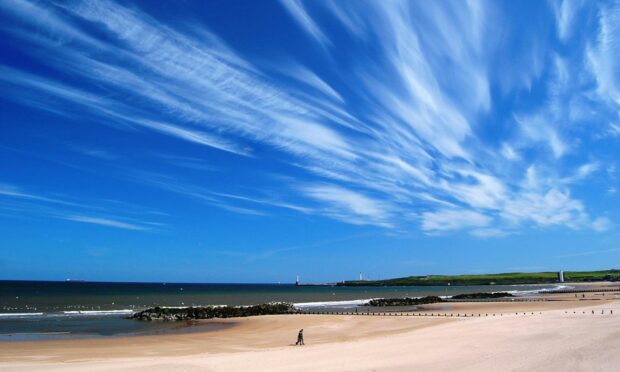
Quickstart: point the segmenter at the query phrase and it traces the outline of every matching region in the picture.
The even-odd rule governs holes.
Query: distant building
[[[558,281],[562,283],[564,282],[564,275],[563,270],[560,270],[558,273]]]

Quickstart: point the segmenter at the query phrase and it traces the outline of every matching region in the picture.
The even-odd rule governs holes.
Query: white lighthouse
[[[558,274],[558,278],[560,283],[563,283],[564,281],[564,275],[563,270],[560,270]]]

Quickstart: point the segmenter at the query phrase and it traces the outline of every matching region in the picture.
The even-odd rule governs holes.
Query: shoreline
[[[9,312],[0,313],[0,320],[5,319],[24,317],[31,317],[51,315],[56,316],[86,316],[109,315],[125,314],[130,315],[138,311],[147,309],[147,306],[142,308],[117,309],[97,310],[75,310],[55,312],[28,312],[24,311],[15,313]],[[340,300],[311,301],[303,302],[292,302],[291,304],[297,308],[320,307],[326,306],[333,307],[337,307],[343,305],[361,305],[377,297],[370,297],[368,298],[360,298]],[[549,291],[555,291],[562,287],[575,287],[584,286],[596,288],[606,285],[607,286],[620,288],[620,283],[608,282],[596,282],[584,283],[582,282],[570,283],[553,284],[556,288],[546,290]],[[513,294],[517,297],[525,297],[539,292],[540,290],[523,290],[505,291]],[[178,306],[154,305],[163,308],[209,307],[210,306],[216,307],[235,306],[223,304],[213,305],[207,304],[205,305]],[[546,283],[539,283],[535,284],[515,284],[501,285],[505,287],[540,286],[549,286],[552,284]],[[436,295],[443,298],[450,298],[450,296],[440,294]],[[407,288],[413,286],[391,286],[397,288]],[[241,305],[246,306],[261,305],[260,303]],[[456,285],[452,288],[467,287],[467,285],[460,286]],[[409,297],[423,297],[426,295],[414,295]],[[367,287],[375,290],[376,285]],[[365,288],[362,286],[356,286],[356,288]],[[274,301],[286,303],[289,301]],[[430,286],[422,286],[421,288],[427,288]]]
[[[153,336],[160,337],[167,335],[181,335],[191,333],[207,333],[217,331],[209,325],[219,325],[224,324],[229,327],[228,323],[217,323],[218,320],[231,320],[244,318],[219,318],[211,319],[212,323],[201,323],[205,320],[193,320],[170,322],[155,320],[151,322],[125,319],[113,316],[117,314],[130,314],[135,311],[117,310],[107,310],[103,311],[66,311],[62,314],[27,313],[11,314],[0,314],[7,317],[0,317],[0,321],[21,318],[27,321],[38,321],[33,317],[51,320],[57,317],[67,316],[79,321],[97,321],[101,323],[100,328],[108,326],[113,322],[125,322],[129,329],[112,334],[91,332],[73,333],[62,330],[51,330],[29,332],[5,331],[0,336],[0,345],[10,342],[47,342],[68,340],[111,339],[130,337],[132,338]],[[424,306],[363,306],[371,299],[362,299],[335,301],[325,301],[297,303],[292,306],[304,313],[318,313],[325,312],[332,313],[353,312],[363,314],[368,312],[375,313],[411,312],[425,314],[426,308],[438,310],[454,308],[454,304],[471,303],[485,303],[545,301],[555,301],[552,295],[573,293],[580,290],[586,291],[618,289],[616,282],[593,282],[585,283],[581,282],[573,283],[568,282],[563,284],[558,283],[554,288],[545,290],[528,290],[506,291],[514,294],[514,297],[498,299],[470,299],[451,301],[448,297],[447,301],[438,304],[434,307]],[[539,306],[534,305],[534,309],[545,308],[545,305]],[[532,286],[547,287],[546,283]],[[554,292],[565,288],[569,291]],[[106,316],[95,318],[99,314],[111,316]]]

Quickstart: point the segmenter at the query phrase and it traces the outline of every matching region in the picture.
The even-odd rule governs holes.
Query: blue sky
[[[60,279],[228,282],[291,282],[298,273],[306,282],[355,278],[360,271],[372,279],[419,274],[612,268],[620,266],[620,205],[618,196],[620,155],[620,3],[603,1],[405,1],[184,1],[180,2],[48,1],[4,0],[0,5],[0,279]]]

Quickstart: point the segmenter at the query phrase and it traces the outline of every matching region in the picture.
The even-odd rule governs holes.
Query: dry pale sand
[[[223,330],[201,333],[107,339],[0,343],[0,370],[51,370],[98,371],[103,370],[194,371],[411,371],[415,370],[452,371],[558,370],[577,371],[614,371],[620,364],[620,302],[615,295],[588,294],[586,299],[575,299],[573,295],[554,296],[554,302],[502,303],[473,303],[451,304],[449,309],[436,305],[426,306],[426,312],[462,314],[458,317],[397,317],[304,315],[268,316],[225,321],[235,325]],[[307,345],[299,348],[293,345],[297,329],[304,327]],[[461,317],[463,313],[476,316]]]

